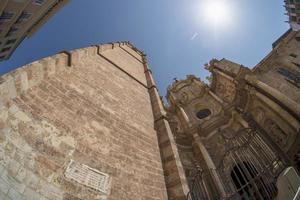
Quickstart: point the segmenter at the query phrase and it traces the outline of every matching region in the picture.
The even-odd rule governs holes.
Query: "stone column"
[[[224,197],[225,197],[226,193],[221,180],[216,170],[216,169],[215,165],[210,156],[207,150],[203,144],[200,137],[196,130],[195,132],[194,130],[192,134],[193,136],[194,142],[197,147],[200,151],[204,160],[205,160],[207,166],[210,171],[210,174],[214,181],[221,196]],[[186,127],[190,127],[190,130],[192,130],[192,128],[190,126],[191,124],[188,117],[185,112],[183,108],[179,106],[179,113],[181,117],[181,118],[185,120],[183,123]]]
[[[298,104],[294,101],[283,94],[279,91],[275,89],[264,83],[252,76],[248,76],[248,74],[245,78],[248,83],[253,86],[265,92],[273,97],[287,107],[288,110],[294,115],[296,119],[299,119],[300,115],[300,108]]]
[[[158,142],[165,176],[165,181],[168,195],[168,199],[177,200],[186,200],[186,197],[189,191],[188,185],[184,171],[181,161],[179,157],[178,151],[175,140],[172,133],[171,129],[166,117],[166,112],[163,105],[159,95],[150,70],[148,69],[147,64],[144,57],[144,64],[145,74],[147,82],[148,90],[150,97],[154,118],[154,123],[155,129],[157,133],[158,138]]]
[[[191,124],[187,115],[184,110],[181,106],[180,106],[177,107],[178,111],[178,116],[182,124],[184,129],[187,130],[190,128]]]
[[[222,198],[224,198],[226,197],[226,193],[224,187],[222,183],[222,181],[218,174],[216,170],[216,167],[209,154],[207,150],[203,144],[200,137],[197,133],[194,133],[193,136],[194,141],[197,146],[199,149],[202,155],[204,160],[205,160],[207,166],[210,171],[210,174],[213,179],[216,186],[217,186],[217,190],[218,190]]]

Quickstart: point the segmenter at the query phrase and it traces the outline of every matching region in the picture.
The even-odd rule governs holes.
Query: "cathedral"
[[[160,97],[145,54],[128,42],[119,42],[92,46],[71,51],[63,51],[55,55],[28,64],[0,77],[0,200],[158,200],[211,200],[266,199],[287,200],[300,197],[299,191],[300,181],[299,174],[300,164],[300,32],[289,30],[273,44],[273,50],[259,63],[252,69],[225,59],[214,59],[204,66],[211,74],[206,83],[193,75],[189,75],[183,80],[175,80],[167,89],[166,104]]]
[[[191,74],[185,80],[175,81],[168,89],[167,97],[169,104],[167,108],[167,118],[175,140],[181,163],[185,173],[185,180],[189,185],[188,200],[199,199],[293,199],[300,186],[299,174],[300,164],[300,133],[299,129],[300,115],[300,33],[289,30],[273,44],[273,50],[259,63],[251,70],[243,66],[225,59],[218,60],[214,59],[204,66],[210,71],[209,84],[205,83]]]

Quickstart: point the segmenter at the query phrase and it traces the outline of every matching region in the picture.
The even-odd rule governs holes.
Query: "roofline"
[[[292,30],[290,27],[284,34],[279,37],[276,41],[272,43],[272,48],[274,49],[280,42],[281,41],[288,36],[288,35]]]
[[[92,54],[101,56],[101,52],[118,47],[126,46],[137,52],[141,57],[145,66],[145,55],[131,44],[128,42],[116,42],[99,45],[92,45],[82,48],[75,49],[70,51],[62,51],[53,55],[38,59],[27,64],[18,67],[0,76],[0,82],[1,90],[10,92],[3,92],[4,95],[0,95],[0,101],[6,102],[14,98],[22,93],[26,91],[30,88],[38,84],[46,78],[60,72],[65,71],[69,68],[77,65],[78,59],[79,54],[89,55]],[[20,85],[22,77],[27,79],[27,73],[35,73],[32,71],[36,71],[36,73],[31,79],[27,81],[25,85]],[[143,86],[149,89],[144,83],[142,83],[134,77],[133,78]],[[37,71],[35,70],[38,68],[42,69]],[[60,64],[63,62],[63,65]],[[121,69],[122,71],[127,72]],[[115,64],[111,62],[111,64]]]
[[[63,7],[67,4],[69,0],[57,0],[57,2],[53,3],[51,7],[39,18],[29,27],[25,34],[26,34],[27,37],[30,37],[40,29],[44,23],[45,23],[56,13]]]
[[[273,46],[273,49],[258,63],[253,67],[251,71],[255,72],[256,68],[257,69],[267,61],[270,57],[274,55],[275,52],[276,54],[278,47],[279,49],[282,45],[282,43],[280,43],[288,38],[290,39],[286,40],[288,41],[285,41],[285,43],[289,41],[291,38],[289,38],[293,33],[293,35],[297,33],[298,32],[293,31],[291,28],[289,29],[274,42],[272,46]]]

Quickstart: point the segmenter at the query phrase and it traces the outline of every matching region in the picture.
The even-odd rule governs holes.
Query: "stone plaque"
[[[74,162],[76,161],[71,160],[65,172],[65,174],[66,178],[70,179],[79,183],[86,186],[102,192],[107,193],[109,182],[109,175],[105,173],[101,172],[86,165],[80,163]]]

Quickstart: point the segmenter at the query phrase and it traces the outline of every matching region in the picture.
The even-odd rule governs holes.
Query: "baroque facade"
[[[190,190],[188,198],[192,200],[201,199],[293,199],[300,185],[300,180],[297,174],[300,166],[299,162],[300,150],[300,39],[300,33],[289,30],[279,40],[274,43],[272,52],[251,70],[243,66],[225,59],[219,60],[213,59],[205,68],[211,72],[210,83],[206,84],[191,74],[185,80],[175,81],[168,89],[167,99],[169,104],[167,108],[169,122],[177,144],[179,154]],[[289,173],[295,178],[290,185],[283,181],[283,176]],[[286,187],[291,187],[288,192]]]
[[[210,83],[206,84],[191,74],[186,80],[175,81],[167,90],[168,105],[163,105],[144,54],[127,41],[93,46],[68,52],[64,51],[56,55],[33,62],[0,77],[0,199],[9,200],[21,199],[90,200],[150,200],[247,199],[290,199],[294,197],[299,183],[298,177],[300,141],[299,137],[300,121],[299,69],[300,63],[300,33],[290,30],[274,43],[272,52],[252,70],[225,59],[212,61],[205,67],[211,72]]]

